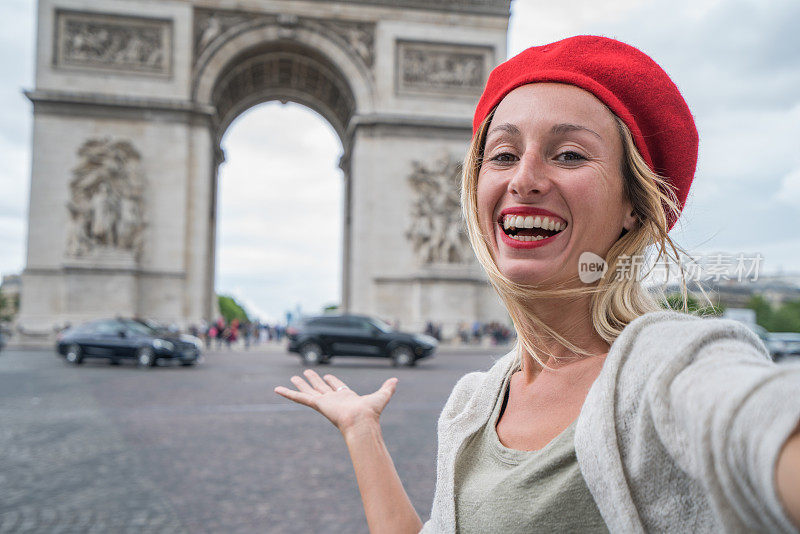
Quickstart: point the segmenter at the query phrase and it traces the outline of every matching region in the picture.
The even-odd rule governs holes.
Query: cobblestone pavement
[[[112,367],[106,360],[90,360],[79,366],[70,366],[52,351],[2,351],[0,361],[0,532],[97,532],[232,533],[367,532],[367,527],[349,457],[339,433],[319,414],[278,397],[271,389],[302,370],[298,359],[275,345],[243,351],[209,353],[202,364],[188,369],[173,365],[141,370],[130,363]],[[435,356],[410,369],[393,369],[386,360],[339,358],[321,369],[339,376],[358,392],[374,391],[389,376],[399,376],[398,389],[382,418],[385,440],[413,503],[423,519],[429,516],[435,479],[435,421],[455,381],[467,371],[488,367],[503,349],[441,349]]]

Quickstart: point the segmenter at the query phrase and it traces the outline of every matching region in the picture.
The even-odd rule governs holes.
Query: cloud
[[[283,319],[285,311],[299,305],[306,311],[318,312],[324,305],[340,301],[343,191],[342,172],[337,168],[342,146],[331,127],[316,114],[296,104],[284,105],[272,103],[253,108],[234,122],[223,140],[228,160],[220,170],[219,185],[217,272],[217,292],[235,294],[258,316],[269,320]]]
[[[779,190],[775,196],[775,199],[780,202],[784,202],[796,210],[800,208],[800,165],[786,175],[783,179]]]
[[[691,252],[716,247],[737,251],[765,249],[784,265],[800,266],[800,249],[791,253],[778,244],[790,242],[800,223],[799,212],[775,201],[797,202],[794,170],[800,167],[800,151],[796,150],[800,132],[800,37],[795,25],[800,16],[800,3],[790,0],[767,2],[740,0],[614,2],[610,4],[580,0],[568,3],[517,2],[516,13],[525,15],[512,23],[512,51],[577,34],[598,34],[619,39],[639,48],[660,64],[676,82],[694,115],[700,135],[699,163],[689,202],[673,235]],[[786,259],[794,253],[794,262]]]

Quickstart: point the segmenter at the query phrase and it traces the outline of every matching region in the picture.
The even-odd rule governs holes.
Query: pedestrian
[[[216,347],[219,351],[222,347],[223,342],[225,342],[227,329],[226,320],[222,317],[218,317],[216,324],[216,341],[217,339]]]
[[[206,333],[206,349],[210,349],[211,347],[211,341],[212,339],[216,339],[217,335],[217,328],[214,324],[210,325]]]
[[[800,368],[773,364],[759,338],[739,322],[663,310],[641,282],[646,272],[641,262],[623,276],[615,276],[625,259],[653,252],[657,261],[669,257],[679,265],[678,249],[668,234],[682,211],[696,169],[698,137],[692,115],[674,82],[651,58],[629,45],[604,37],[580,36],[529,49],[501,64],[491,74],[475,112],[472,142],[463,167],[461,197],[470,243],[513,321],[517,336],[515,348],[486,371],[467,374],[457,382],[439,418],[436,489],[430,519],[423,525],[404,490],[381,436],[379,417],[396,388],[397,378],[390,378],[374,393],[359,396],[334,375],[318,376],[312,369],[291,380],[298,390],[278,386],[276,393],[320,411],[341,431],[350,452],[371,532],[520,532],[797,532],[800,520]],[[599,271],[580,266],[603,261],[605,275],[585,282],[580,275]]]

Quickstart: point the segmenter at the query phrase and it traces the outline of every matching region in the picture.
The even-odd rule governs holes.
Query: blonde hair
[[[591,294],[591,319],[597,334],[611,344],[631,321],[643,314],[661,309],[659,302],[665,295],[654,295],[643,286],[642,280],[650,271],[645,264],[663,261],[672,262],[677,266],[681,279],[681,293],[684,311],[688,310],[686,284],[680,253],[686,254],[668,235],[670,220],[676,220],[680,212],[680,204],[668,179],[658,175],[651,170],[636,147],[630,131],[623,121],[614,115],[623,144],[622,180],[624,194],[631,204],[638,223],[614,243],[605,258],[608,267],[603,277],[594,284],[583,284],[573,287],[577,277],[552,287],[515,283],[501,273],[490,250],[489,237],[481,231],[478,218],[477,189],[478,178],[483,160],[486,135],[494,112],[490,112],[474,135],[463,165],[461,185],[461,205],[469,239],[479,261],[507,309],[517,333],[518,367],[521,363],[523,348],[544,368],[548,368],[540,354],[556,358],[541,347],[544,339],[554,340],[578,356],[592,356],[587,351],[575,345],[532,313],[526,304],[537,299],[562,297],[578,299]],[[627,259],[630,264],[623,265],[629,275],[621,277],[611,276]],[[629,261],[632,258],[643,258],[649,248],[651,253],[648,262]]]

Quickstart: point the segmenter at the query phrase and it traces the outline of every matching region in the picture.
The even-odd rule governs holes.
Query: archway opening
[[[342,272],[347,261],[347,179],[342,179],[341,161],[347,161],[348,147],[347,128],[356,110],[356,101],[348,80],[323,52],[291,39],[271,40],[241,51],[220,70],[210,94],[215,113],[216,141],[224,158],[217,175],[215,270],[215,292],[232,294],[259,317],[271,321],[286,320],[286,312],[320,312],[325,306],[346,304],[347,292]]]
[[[343,174],[338,165],[343,150],[341,140],[331,123],[307,107],[294,103],[283,104],[274,101],[257,105],[238,116],[227,129],[221,141],[226,160],[219,168],[217,191],[217,222],[215,287],[217,294],[232,295],[256,317],[269,322],[284,321],[287,312],[317,313],[326,306],[341,303],[344,203]]]

